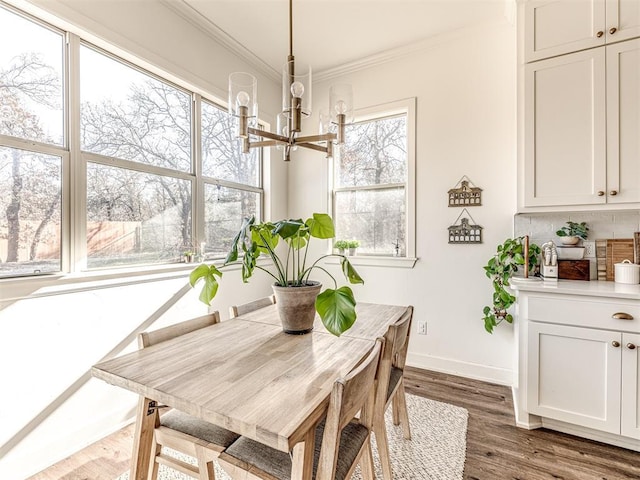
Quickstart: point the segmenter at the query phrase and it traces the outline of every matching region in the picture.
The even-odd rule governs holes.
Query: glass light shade
[[[330,133],[335,133],[335,129],[331,122],[331,116],[326,108],[326,107],[319,110],[319,134],[323,135]]]
[[[247,107],[247,111],[246,115],[250,118],[256,118],[258,114],[257,101],[257,80],[253,75],[243,72],[235,72],[229,75],[229,87],[228,110],[231,115],[240,116],[239,107]]]
[[[331,122],[338,123],[337,118],[338,114],[345,114],[345,123],[349,123],[353,122],[353,90],[351,84],[337,84],[331,86],[329,90],[329,112],[331,116]]]
[[[286,112],[290,117],[292,97],[296,96],[301,99],[301,114],[308,117],[311,113],[312,91],[312,71],[310,66],[296,61],[291,60],[284,63],[282,74],[282,111]]]

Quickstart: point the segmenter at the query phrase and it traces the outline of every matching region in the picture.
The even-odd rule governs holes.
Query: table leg
[[[303,440],[294,445],[292,454],[292,471],[291,480],[312,480],[315,443],[315,426],[313,427],[305,435]]]
[[[158,417],[156,402],[140,395],[138,403],[132,455],[131,459],[130,480],[146,480],[148,476],[151,457],[151,449],[153,441],[153,433]]]

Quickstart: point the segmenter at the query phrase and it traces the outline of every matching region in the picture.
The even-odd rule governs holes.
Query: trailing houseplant
[[[204,283],[199,297],[202,302],[209,305],[217,293],[222,272],[220,268],[240,262],[242,266],[242,279],[245,284],[256,270],[260,270],[273,277],[275,287],[289,287],[293,288],[306,287],[314,283],[309,277],[314,270],[321,270],[332,279],[335,288],[327,288],[316,296],[315,308],[328,331],[338,336],[351,327],[356,319],[355,307],[356,303],[352,289],[346,285],[339,287],[334,277],[318,263],[323,259],[332,256],[340,257],[342,270],[345,277],[352,284],[363,284],[363,280],[353,267],[346,256],[337,254],[322,255],[313,262],[308,264],[308,251],[311,238],[326,239],[334,238],[335,232],[333,221],[329,215],[322,213],[314,213],[312,217],[304,221],[300,219],[292,219],[269,222],[256,223],[255,217],[245,219],[239,231],[233,240],[232,245],[223,265],[219,268],[214,265],[201,264],[190,273],[190,283],[193,288],[202,279]],[[257,260],[263,255],[270,257],[271,265],[260,265]]]
[[[502,245],[498,245],[496,253],[483,268],[487,277],[491,279],[494,290],[492,296],[492,305],[483,308],[485,330],[489,333],[493,333],[493,329],[503,321],[513,323],[513,316],[508,311],[516,299],[507,289],[510,285],[509,280],[519,267],[526,265],[530,273],[539,264],[540,247],[533,243],[529,244],[528,258],[525,260],[524,236],[505,240]]]

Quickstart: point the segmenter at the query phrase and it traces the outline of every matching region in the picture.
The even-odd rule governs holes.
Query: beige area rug
[[[404,440],[401,427],[393,426],[390,407],[386,415],[394,480],[462,480],[466,453],[466,439],[468,412],[462,408],[412,395],[407,395],[407,399],[412,437],[410,441]],[[164,466],[160,466],[158,480],[189,480],[192,478]],[[374,440],[374,458],[377,479],[382,478],[378,455]],[[229,476],[216,464],[216,480],[229,480]],[[128,480],[130,474],[125,473],[116,480]],[[358,469],[352,480],[361,480]],[[178,456],[186,461],[190,461],[189,457]]]

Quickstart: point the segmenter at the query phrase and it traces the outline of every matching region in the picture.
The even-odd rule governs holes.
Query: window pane
[[[191,226],[191,182],[177,179],[90,163],[87,167],[87,247],[88,266],[92,268],[133,264],[165,263],[179,260],[184,250],[192,247]]]
[[[81,108],[81,146],[83,150],[104,155],[187,172],[191,171],[191,98],[188,94],[83,45],[80,56]]]
[[[361,243],[358,252],[364,254],[393,255],[406,256],[405,243],[405,188],[366,190],[347,192],[336,192],[335,198],[336,238],[349,240],[356,239]],[[395,246],[399,245],[397,253]]]
[[[63,144],[63,60],[63,36],[0,7],[0,133],[26,139],[59,145]]]
[[[336,186],[359,186],[376,185],[392,183],[405,183],[407,175],[407,116],[403,115],[348,125],[345,131],[346,136],[345,143],[341,148],[336,170]]]
[[[259,151],[255,148],[248,154],[241,154],[232,115],[225,111],[207,102],[202,102],[202,153],[203,175],[253,186],[259,186],[259,171],[258,167],[259,157]]]
[[[61,167],[62,161],[60,157],[31,152],[0,146],[0,277],[56,272],[61,270]]]
[[[206,251],[208,256],[223,257],[228,253],[233,239],[237,233],[244,218],[254,215],[259,218],[260,212],[260,195],[256,193],[213,185],[205,185],[205,227]]]

